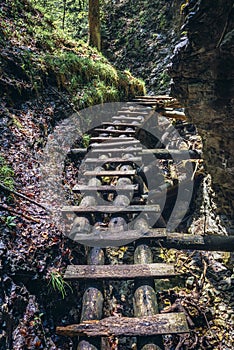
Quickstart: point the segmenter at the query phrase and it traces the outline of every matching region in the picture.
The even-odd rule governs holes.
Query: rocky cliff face
[[[214,188],[217,195],[218,212],[234,216],[233,178],[234,168],[234,126],[233,121],[234,105],[234,13],[233,0],[190,0],[188,5],[184,8],[185,16],[185,24],[182,29],[185,35],[176,47],[171,66],[169,70],[173,81],[171,94],[179,99],[186,108],[186,113],[198,128],[204,142],[204,156],[207,169],[212,175]]]

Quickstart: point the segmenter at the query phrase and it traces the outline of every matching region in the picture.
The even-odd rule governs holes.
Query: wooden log
[[[159,345],[151,344],[147,344],[145,345],[140,349],[143,350],[161,350],[161,347],[157,346]]]
[[[165,278],[176,275],[173,264],[156,263],[154,264],[116,265],[104,265],[100,266],[90,265],[68,265],[66,271],[64,275],[64,279],[68,280],[75,279],[93,279],[91,280],[100,279],[132,279],[140,277],[143,278]]]
[[[75,185],[73,188],[73,192],[116,192],[127,192],[138,191],[138,185],[136,184],[128,184],[124,185],[116,185],[118,186],[110,185],[91,186],[87,185]],[[129,178],[128,179],[131,181]]]
[[[186,116],[183,112],[175,111],[168,111],[166,110],[159,113],[168,118],[170,118],[184,121],[188,119],[187,118]]]
[[[97,133],[102,133],[113,134],[120,135],[125,134],[129,135],[130,134],[134,135],[137,132],[134,130],[126,130],[128,129],[122,130],[114,130],[116,129],[110,130],[99,128],[95,128],[94,132]]]
[[[137,111],[125,110],[121,110],[116,113],[119,115],[126,115],[126,114],[130,116],[145,116],[149,114],[146,110],[146,112],[144,111]]]
[[[82,306],[81,319],[81,323],[82,321],[91,320],[97,320],[102,318],[103,304],[103,298],[102,294],[100,290],[96,288],[90,287],[85,292],[83,296]]]
[[[89,252],[87,260],[89,266],[90,265],[104,265],[105,261],[104,252],[101,248],[97,247],[93,247]]]
[[[139,163],[143,160],[142,159],[141,157],[132,157],[131,159],[127,159],[121,158],[116,157],[116,158],[99,159],[93,158],[87,158],[85,159],[85,163],[94,164],[100,164],[117,163],[121,163],[125,164],[130,163]]]
[[[87,321],[80,324],[58,327],[56,329],[56,333],[60,335],[72,337],[75,336],[86,336],[90,337],[105,336],[110,336],[112,335],[119,336],[123,335],[128,336],[140,336],[160,334],[169,334],[188,333],[189,331],[187,324],[185,315],[182,313],[168,313],[166,314],[159,314],[151,316],[137,318],[121,317],[117,317],[117,316],[105,318],[99,321]]]
[[[171,96],[167,95],[146,95],[142,96],[135,96],[135,99],[134,100],[142,99],[147,100],[155,99],[158,100],[156,99],[164,100],[162,99],[168,100],[172,100],[172,99],[174,100],[175,98]]]
[[[107,153],[107,152],[112,154],[115,153],[119,153],[120,155],[127,152],[129,153],[132,152],[142,152],[142,147],[138,147],[130,146],[129,147],[119,148],[108,148],[92,149],[92,154],[100,154]]]
[[[134,293],[133,303],[134,311],[134,317],[151,316],[158,314],[158,306],[157,301],[156,294],[154,290],[151,286],[147,285],[143,285],[139,287],[138,287]]]
[[[149,246],[148,246],[144,244],[141,244],[137,246],[134,252],[134,263],[137,264],[149,264],[153,263],[153,257],[152,252]]]
[[[83,175],[86,176],[90,176],[94,177],[99,176],[107,177],[118,176],[132,176],[136,175],[136,170],[124,171],[115,170],[111,171],[112,170],[97,171],[93,170],[95,171],[85,171]]]
[[[138,112],[137,115],[139,116],[133,117],[122,115],[112,117],[113,120],[118,121],[138,121],[139,123],[143,123],[145,119],[142,115],[141,117],[141,113]]]
[[[91,149],[97,149],[101,148],[103,149],[107,147],[108,148],[122,146],[133,146],[140,145],[140,141],[136,139],[135,140],[125,141],[120,140],[122,139],[116,138],[116,141],[112,142],[105,142],[94,144],[93,143],[89,146],[91,146]]]
[[[160,209],[158,205],[135,205],[127,206],[122,208],[117,206],[103,206],[99,205],[101,206],[80,207],[82,206],[66,206],[62,208],[62,212],[65,213],[106,213],[110,214],[117,213],[126,213],[147,212],[159,212]]]
[[[113,142],[119,142],[120,140],[120,138],[118,137],[91,137],[90,140],[90,142],[101,142],[99,143],[106,142],[104,143]],[[124,141],[133,141],[136,139],[133,137],[126,137],[125,136]]]
[[[79,342],[77,349],[78,350],[98,350],[97,347],[96,347],[88,342],[84,340],[80,341],[82,342]]]
[[[143,125],[139,123],[138,124],[136,120],[135,120],[131,123],[127,123],[121,122],[123,123],[117,122],[102,122],[102,124],[100,125],[107,126],[110,125],[108,126],[123,127],[140,127]]]

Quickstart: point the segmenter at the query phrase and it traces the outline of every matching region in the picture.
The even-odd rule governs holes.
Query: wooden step
[[[67,213],[105,213],[109,214],[122,213],[128,213],[147,212],[155,212],[153,213],[159,212],[160,209],[158,205],[132,205],[124,207],[114,206],[115,205],[109,206],[103,206],[99,205],[101,206],[91,206],[87,207],[77,206],[65,206],[62,208],[62,212],[66,214]]]
[[[131,146],[126,145],[122,145],[126,147],[122,148],[95,148],[92,149],[92,153],[105,154],[106,152],[111,153],[125,153],[138,152],[142,152],[142,147],[136,147],[129,145]],[[117,145],[117,147],[121,146],[119,145]]]
[[[124,191],[122,192],[128,191],[126,192],[133,191],[138,191],[139,186],[137,185],[139,184],[135,184],[133,185],[125,185],[119,186],[121,185],[116,186],[112,185],[92,186],[84,185],[75,185],[73,188],[73,192],[119,192]]]
[[[102,128],[95,128],[94,131],[95,133],[99,132],[97,133],[113,134],[119,135],[128,134],[134,134],[137,132],[134,130],[130,131],[124,130],[109,130]]]
[[[165,100],[174,100],[175,98],[171,96],[167,95],[145,95],[143,96],[135,96],[135,100],[134,98],[133,101],[141,99],[148,100],[156,99]]]
[[[127,137],[123,138],[115,137],[91,137],[90,140],[90,142],[101,142],[99,143],[106,142],[104,143],[113,142],[120,142],[122,139],[124,142],[128,141],[132,141],[137,140],[133,137]]]
[[[118,122],[120,123],[108,122],[102,122],[101,125],[106,126],[122,127],[140,127],[143,125],[139,123],[134,124],[130,123],[124,123]]]
[[[226,236],[207,234],[209,235],[197,235],[173,232],[166,232],[166,228],[161,228],[149,229],[145,232],[141,232],[136,230],[117,231],[102,228],[101,229],[89,234],[79,234],[76,238],[79,242],[85,245],[89,245],[105,247],[110,246],[121,246],[132,242],[141,239],[148,242],[154,246],[158,245],[158,246],[170,249],[171,248],[182,250],[224,251],[229,252],[234,252],[234,236]]]
[[[173,264],[157,263],[151,263],[153,264],[148,264],[110,265],[68,265],[66,271],[63,278],[67,280],[76,279],[122,279],[147,278],[166,278],[177,275],[175,272],[174,266]]]
[[[92,170],[90,171],[86,171],[82,174],[85,176],[90,176],[94,177],[101,176],[107,177],[118,176],[118,177],[123,176],[132,176],[136,175],[137,171],[135,170],[128,170],[124,171],[118,170],[114,170],[112,171],[108,170],[98,171]]]
[[[119,120],[134,121],[140,121],[138,122],[142,121],[143,123],[145,116],[139,117],[140,118],[136,117],[132,117],[123,115],[121,116],[113,116],[112,119],[115,120]],[[140,116],[140,113],[137,114]]]
[[[140,111],[123,110],[122,110],[121,110],[117,112],[118,115],[122,115],[120,114],[126,115],[126,114],[130,116],[130,115],[132,116],[136,115],[134,116],[145,116],[149,114],[148,112]]]
[[[92,149],[96,149],[108,147],[112,147],[127,146],[125,147],[140,145],[140,141],[136,139],[131,141],[120,141],[125,139],[122,139],[116,138],[117,141],[111,142],[104,142],[96,144],[92,144],[92,142],[90,145]]]
[[[111,335],[118,336],[149,336],[163,334],[169,334],[188,333],[189,329],[187,323],[185,314],[181,313],[166,313],[162,314],[158,314],[153,316],[146,316],[138,318],[121,317],[115,316],[105,318],[101,320],[85,321],[80,324],[76,324],[65,326],[60,326],[56,328],[56,333],[60,335],[72,337],[76,336],[99,337],[97,336],[110,337]]]
[[[133,157],[128,159],[124,159],[119,157],[117,158],[109,158],[105,159],[89,158],[85,159],[85,163],[98,164],[115,163],[129,164],[130,163],[138,163],[142,162],[142,158],[140,157]]]

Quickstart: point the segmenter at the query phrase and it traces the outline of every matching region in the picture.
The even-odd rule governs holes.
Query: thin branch
[[[3,190],[13,194],[26,200],[40,207],[46,211],[50,212],[51,214],[51,210],[45,206],[39,203],[25,195],[14,190],[9,188],[10,187],[5,186],[1,181],[0,184],[0,188],[4,189]]]

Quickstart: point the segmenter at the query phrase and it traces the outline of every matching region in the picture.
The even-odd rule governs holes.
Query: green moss
[[[11,189],[14,189],[14,181],[13,176],[14,178],[14,172],[12,168],[8,165],[5,159],[1,156],[0,157],[0,182],[4,184],[7,187]]]

